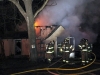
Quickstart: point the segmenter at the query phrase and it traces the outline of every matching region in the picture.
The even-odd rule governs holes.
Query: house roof
[[[60,26],[61,25],[52,25],[56,27],[55,28],[45,39],[45,40],[51,36]]]
[[[49,43],[49,42],[57,39],[57,37],[59,37],[65,30],[63,26],[58,25],[47,37],[44,41],[45,43]]]

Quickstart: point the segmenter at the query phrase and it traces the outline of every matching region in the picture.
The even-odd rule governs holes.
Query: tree
[[[30,60],[35,61],[37,61],[37,54],[36,45],[36,41],[35,28],[34,24],[35,20],[36,17],[39,13],[46,5],[48,1],[49,0],[45,0],[45,1],[42,7],[38,10],[37,11],[34,15],[32,9],[32,1],[34,0],[22,0],[23,1],[25,6],[25,10],[23,9],[19,2],[20,0],[8,0],[15,4],[18,9],[25,19],[27,24],[28,30],[28,36],[30,44]]]

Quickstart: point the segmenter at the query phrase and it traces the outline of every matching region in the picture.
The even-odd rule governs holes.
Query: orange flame
[[[42,22],[38,19],[36,19],[34,25],[35,26],[39,26],[41,23]]]
[[[38,37],[40,33],[40,29],[41,28],[35,27],[40,25],[40,21],[38,20],[36,20],[34,24],[36,32],[36,34]]]
[[[34,24],[34,26],[38,26],[38,22],[36,21]]]

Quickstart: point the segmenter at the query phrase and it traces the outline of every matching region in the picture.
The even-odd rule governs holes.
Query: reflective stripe
[[[84,51],[88,51],[86,50],[81,50]]]
[[[74,48],[71,50],[74,51]]]
[[[82,46],[81,45],[77,45],[81,48],[82,50]]]
[[[69,48],[67,47],[66,47],[67,49]]]
[[[65,61],[68,63],[70,61]]]
[[[51,61],[51,59],[48,59],[48,61]]]
[[[53,49],[53,47],[49,47],[51,48],[47,48],[49,49]]]
[[[65,60],[62,61],[65,62]]]
[[[82,51],[87,51],[87,49],[83,49]]]
[[[54,52],[53,50],[52,53]]]
[[[69,47],[72,48],[72,46]]]
[[[52,53],[54,52],[48,51],[45,53]]]
[[[82,47],[85,47],[85,45],[82,45]]]
[[[81,61],[84,62],[86,61]]]
[[[80,47],[81,47],[81,45],[77,45]]]
[[[47,49],[51,49],[53,48],[49,48]]]
[[[64,50],[60,49],[61,52]]]
[[[64,52],[68,52],[70,51],[66,51]]]

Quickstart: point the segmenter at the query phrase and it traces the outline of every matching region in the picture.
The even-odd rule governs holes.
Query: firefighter
[[[87,44],[88,54],[88,60],[91,61],[92,59],[92,58],[91,54],[93,46],[92,48],[92,44],[89,43],[87,39],[86,46]]]
[[[45,57],[48,61],[50,63],[54,56],[54,43],[55,45],[54,41],[50,41],[46,50]]]
[[[69,56],[73,47],[71,47],[73,46],[69,44],[69,40],[71,39],[67,38],[66,38],[63,43],[62,46],[63,53],[62,58],[63,56],[63,62],[69,63]]]
[[[91,53],[92,51],[92,44],[89,43],[87,38],[85,43],[87,47],[88,53],[88,61],[91,61],[92,59]]]
[[[54,47],[55,43],[54,39],[51,43],[51,45],[52,49],[51,49],[54,54]]]
[[[92,45],[91,43],[89,47],[88,46],[88,51],[89,61],[93,60],[92,59],[92,54],[91,56],[93,46]]]
[[[80,44],[78,45],[81,51],[82,64],[84,65],[89,62],[88,59],[88,54],[87,43],[87,39],[83,39],[85,38],[81,39]]]
[[[57,45],[58,55],[58,56],[62,54],[62,50],[63,51],[61,46],[62,44],[61,43]]]
[[[59,43],[57,47],[59,51],[60,52],[62,53],[62,49],[61,45],[63,44],[60,43],[60,45]]]

